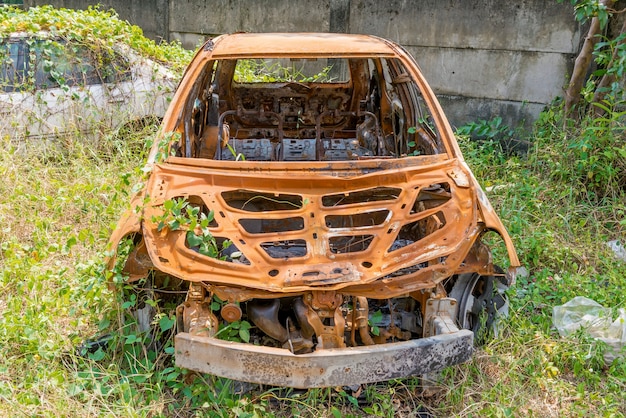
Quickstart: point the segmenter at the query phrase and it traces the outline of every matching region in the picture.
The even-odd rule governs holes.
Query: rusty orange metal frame
[[[187,308],[200,312],[206,297],[216,296],[228,302],[237,319],[243,313],[234,303],[285,298],[331,298],[324,302],[304,304],[303,346],[308,351],[316,334],[317,350],[309,357],[292,358],[293,354],[269,354],[282,348],[258,347],[235,356],[249,359],[262,352],[279,371],[277,364],[320,367],[318,353],[345,348],[344,331],[351,326],[352,342],[374,343],[362,326],[355,341],[356,318],[350,319],[340,301],[412,297],[425,313],[427,299],[446,297],[443,281],[464,273],[501,276],[492,263],[490,251],[480,239],[485,232],[496,231],[505,242],[512,271],[520,265],[511,239],[463,158],[453,133],[435,97],[413,59],[399,45],[373,36],[318,34],[234,34],[216,38],[202,46],[188,68],[162,124],[160,138],[173,138],[165,149],[158,139],[149,156],[149,177],[111,237],[110,246],[114,250],[124,237],[133,236],[136,244],[123,269],[132,281],[156,271],[201,287],[197,297],[188,297]],[[304,59],[346,59],[354,76],[351,82],[337,85],[272,83],[264,89],[233,85],[231,79],[235,61],[252,57]],[[320,157],[333,139],[324,139],[326,123],[348,136],[377,122],[379,126],[364,134],[377,136],[377,147],[347,159],[323,160],[316,158],[301,161],[218,159],[229,144],[251,144],[262,154],[273,155],[287,137]],[[201,234],[201,228],[166,228],[161,224],[168,215],[164,204],[175,199],[183,199],[200,214],[213,217],[206,228],[218,245],[231,241],[230,253],[210,258],[188,242],[188,233]],[[215,329],[206,335],[180,334],[177,341],[182,366],[245,380],[244,369],[228,374],[223,367],[204,366],[206,357],[226,359],[231,347],[212,338]],[[437,134],[425,127],[398,134],[391,116],[398,109],[415,113],[418,105],[408,99],[419,90]],[[310,104],[297,116],[315,132],[316,139],[300,140],[299,125],[287,126],[293,107],[309,100],[319,93],[319,102],[342,103],[340,110],[321,110]],[[379,75],[394,72],[390,93],[381,94],[376,109],[360,98],[372,94],[369,73],[363,69],[368,58]],[[355,372],[350,379],[330,378],[292,380],[259,376],[256,381],[305,387],[376,380]],[[358,354],[333,353],[329,364],[352,368],[372,357],[381,365],[391,358],[370,348]],[[416,142],[423,140],[425,148],[437,151],[421,155],[379,150],[391,137]],[[451,329],[449,338],[466,347],[468,336],[450,324],[449,308],[428,317],[445,325],[430,329]],[[424,349],[436,356],[437,351],[426,347],[447,345],[434,335],[426,342],[408,342],[395,354]],[[431,371],[437,368],[423,365],[384,372],[383,379]],[[465,360],[472,350],[458,349],[465,354],[455,357],[455,350],[446,351],[444,365]],[[259,121],[276,139],[255,138],[253,124]],[[212,328],[217,320],[210,311],[197,314]],[[201,106],[212,107],[219,118],[203,127],[211,114]],[[351,147],[355,140],[336,137],[340,146]],[[403,334],[391,326],[386,335],[392,339]],[[282,93],[280,107],[272,98],[273,91]],[[252,111],[240,103],[253,97]],[[417,116],[404,116],[408,123],[417,123]],[[270,102],[265,110],[256,101]],[[108,262],[112,269],[116,259],[114,255]],[[281,328],[274,335],[290,334]],[[223,121],[231,117],[230,127]]]

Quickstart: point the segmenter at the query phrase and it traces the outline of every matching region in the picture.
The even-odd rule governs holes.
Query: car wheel
[[[509,303],[505,292],[509,287],[503,282],[504,278],[500,276],[482,275],[474,273],[460,275],[448,296],[456,299],[458,303],[457,319],[460,327],[473,331],[475,335],[475,342],[482,345],[491,337],[498,338],[498,319],[508,316]]]

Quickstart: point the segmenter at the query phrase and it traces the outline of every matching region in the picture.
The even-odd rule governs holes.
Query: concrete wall
[[[152,38],[178,39],[187,47],[194,48],[209,36],[239,31],[284,31],[288,32],[307,31],[369,33],[395,40],[407,48],[416,58],[441,101],[453,124],[458,125],[479,119],[489,119],[500,115],[509,126],[532,122],[546,104],[561,95],[581,39],[581,29],[574,18],[572,6],[568,2],[558,3],[554,0],[521,0],[505,2],[498,0],[317,0],[138,0],[132,1],[109,0],[101,2],[104,7],[116,9],[121,17],[144,28],[145,33]],[[86,7],[89,1],[59,0],[50,3],[66,7]],[[38,3],[38,0],[26,0],[25,4]]]
[[[375,0],[351,1],[350,16],[350,31],[371,33],[392,39],[405,46],[416,58],[452,120],[456,125],[479,119],[489,119],[500,114],[509,125],[531,120],[556,96],[561,95],[566,76],[571,70],[580,39],[580,31],[570,6],[551,0],[521,0],[513,2],[494,0],[457,1],[451,0],[389,0],[383,3]]]

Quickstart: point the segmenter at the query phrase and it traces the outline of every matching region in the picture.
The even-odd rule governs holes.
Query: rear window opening
[[[190,158],[201,158],[231,161],[345,161],[378,158],[397,158],[445,153],[445,151],[429,110],[425,104],[418,86],[399,60],[379,58],[343,58],[320,57],[312,59],[290,58],[253,58],[212,61],[205,66],[204,74],[199,77],[179,119],[181,123],[178,129],[183,132],[179,155]]]
[[[233,78],[233,84],[262,83],[294,82],[305,83],[309,82],[322,83],[346,83],[350,81],[350,74],[347,70],[349,62],[345,59],[335,58],[306,59],[296,58],[254,58],[252,59],[241,59],[237,61]]]

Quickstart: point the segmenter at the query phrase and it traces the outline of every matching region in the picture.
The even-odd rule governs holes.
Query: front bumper
[[[466,330],[460,330],[452,333],[408,341],[368,346],[318,350],[312,353],[296,355],[285,349],[258,346],[221,340],[210,337],[195,336],[188,333],[180,333],[175,336],[176,366],[237,380],[276,386],[302,388],[347,386],[421,375],[438,371],[448,366],[468,361],[473,354],[473,332]]]

